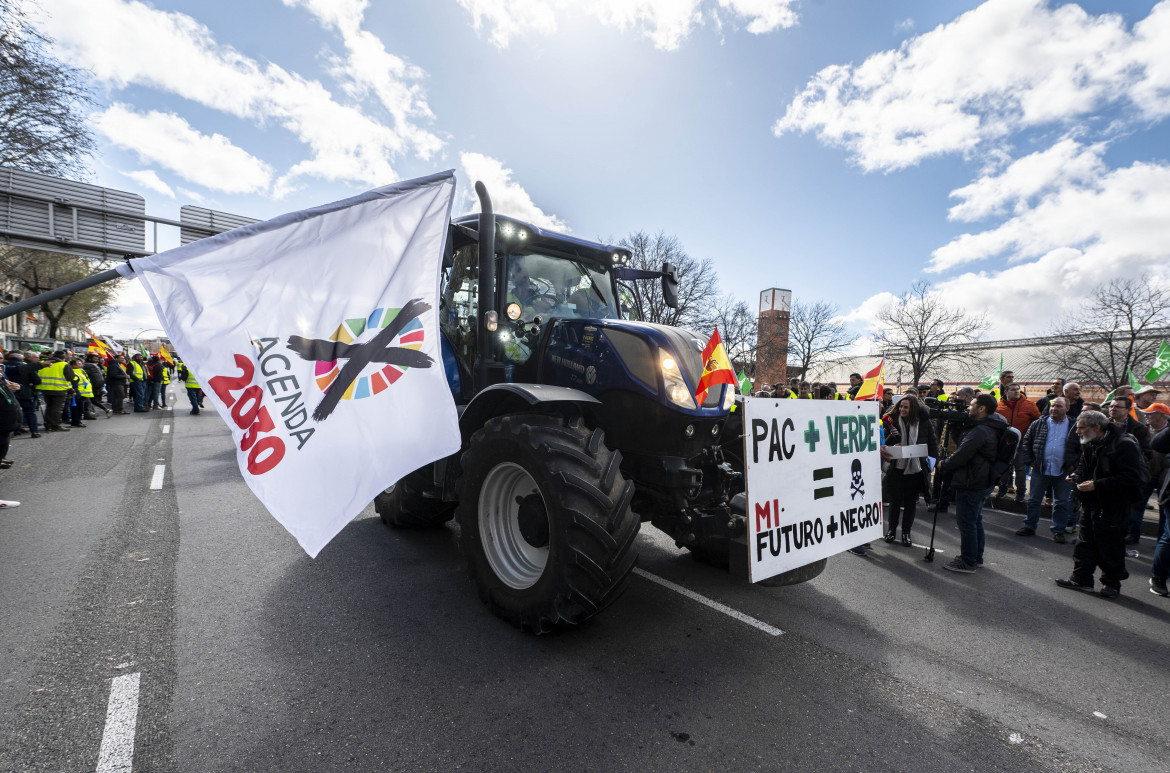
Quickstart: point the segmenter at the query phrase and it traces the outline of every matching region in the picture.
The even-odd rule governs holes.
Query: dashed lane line
[[[684,587],[650,573],[636,566],[632,571],[636,574],[686,597],[762,631],[772,636],[782,635],[783,631],[759,620],[699,594]]]
[[[105,727],[100,747],[96,773],[131,773],[132,768],[137,720],[140,679],[140,672],[116,677],[112,680]]]
[[[171,425],[167,424],[169,425],[163,425],[162,430],[162,434],[168,434],[170,433]]]
[[[150,490],[161,490],[162,488],[165,471],[165,465],[160,464],[155,465],[154,472],[149,486]]]

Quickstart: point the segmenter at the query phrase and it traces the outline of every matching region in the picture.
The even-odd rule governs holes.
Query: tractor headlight
[[[724,395],[722,403],[722,409],[729,412],[735,403],[736,390],[730,386],[724,385]]]
[[[675,404],[685,408],[692,409],[696,407],[693,396],[680,371],[677,361],[670,354],[663,353],[660,360],[661,370],[663,377],[664,387],[667,397]]]

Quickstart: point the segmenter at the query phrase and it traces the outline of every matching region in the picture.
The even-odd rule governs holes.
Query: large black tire
[[[455,504],[425,496],[423,493],[430,466],[410,473],[389,488],[375,497],[374,503],[376,511],[385,525],[401,528],[430,528],[440,526],[453,518]]]
[[[462,459],[457,515],[461,531],[461,545],[480,598],[497,616],[540,635],[559,625],[577,625],[604,609],[624,592],[636,559],[635,540],[641,520],[629,509],[634,487],[620,473],[621,454],[605,447],[602,430],[591,430],[578,420],[543,414],[519,414],[493,418],[474,434]]]

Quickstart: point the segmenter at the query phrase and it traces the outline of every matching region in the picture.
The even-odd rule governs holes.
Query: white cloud
[[[202,204],[206,202],[206,197],[199,193],[183,187],[178,187],[177,192],[185,198],[190,200],[197,204]]]
[[[888,291],[883,291],[868,298],[859,305],[833,321],[855,325],[860,328],[872,330],[876,328],[878,315],[881,310],[897,300],[897,296]],[[866,349],[867,352],[873,349]]]
[[[1170,283],[1170,172],[1170,165],[1138,163],[1108,172],[1090,184],[1070,182],[996,228],[974,235],[966,235],[935,252],[934,265],[952,266],[981,258],[1007,256],[1009,265],[1001,269],[965,273],[936,284],[936,290],[948,305],[963,308],[974,314],[986,313],[991,326],[988,335],[993,338],[1041,334],[1050,330],[1060,316],[1076,310],[1098,285],[1117,277],[1136,277],[1147,273],[1155,283]],[[891,299],[889,293],[878,293],[847,314],[844,319],[873,327],[874,312]]]
[[[139,170],[120,173],[133,180],[141,186],[172,198],[174,198],[175,194],[171,187],[160,178],[154,170]]]
[[[1170,39],[1170,0],[1161,2],[1130,32],[1118,14],[1091,15],[1072,3],[1049,9],[1045,0],[990,0],[953,21],[905,42],[899,49],[876,53],[859,65],[836,65],[822,69],[796,97],[772,129],[777,134],[814,131],[823,143],[846,148],[865,171],[901,169],[928,157],[956,152],[967,154],[1022,129],[1074,122],[1106,106],[1116,106],[1146,121],[1170,115],[1170,61],[1165,40]]]
[[[349,94],[360,99],[372,94],[394,119],[395,125],[420,158],[429,159],[442,145],[438,137],[418,125],[417,120],[428,120],[435,117],[426,102],[422,87],[416,82],[426,77],[423,70],[388,52],[379,38],[361,27],[369,0],[282,0],[286,5],[304,7],[326,27],[339,33],[347,50],[347,59],[335,61],[334,75],[345,84]]]
[[[928,270],[938,272],[969,262],[1005,255],[1013,262],[1034,259],[1069,248],[1084,253],[1084,271],[1095,274],[1099,266],[1139,273],[1142,266],[1170,265],[1170,184],[1170,166],[1137,162],[1128,167],[1112,170],[1088,181],[1070,180],[998,226],[976,234],[964,234],[934,251]]]
[[[1051,147],[1016,160],[1000,173],[984,176],[964,187],[951,192],[950,196],[962,201],[949,210],[949,220],[972,221],[993,215],[1003,215],[1008,206],[1014,204],[1017,211],[1021,211],[1037,194],[1073,183],[1089,183],[1105,173],[1105,163],[1100,159],[1106,148],[1105,142],[1087,147],[1071,138],[1064,138]]]
[[[501,162],[491,157],[479,153],[463,152],[460,157],[464,173],[472,185],[477,181],[483,181],[491,198],[494,211],[498,214],[508,215],[538,227],[564,232],[569,230],[563,220],[552,214],[547,214],[534,203],[528,193],[517,183],[512,180],[512,170],[505,168]],[[479,211],[477,202],[473,211]]]
[[[268,165],[219,134],[205,135],[194,129],[181,117],[175,114],[156,111],[140,114],[122,104],[114,104],[103,113],[93,115],[90,120],[98,130],[116,145],[136,152],[143,161],[165,167],[191,182],[215,190],[231,193],[251,193],[265,190],[271,182],[272,170]]]
[[[485,26],[490,28],[489,39],[497,47],[506,48],[513,36],[521,36],[531,33],[546,35],[553,33],[557,27],[553,0],[458,0],[459,4],[471,13],[476,32],[482,32]]]
[[[305,175],[377,185],[399,179],[389,160],[411,152],[425,159],[441,145],[439,139],[418,122],[431,115],[414,81],[422,72],[391,56],[362,32],[352,33],[353,51],[345,67],[353,92],[374,91],[391,118],[388,126],[358,106],[338,103],[323,85],[270,63],[261,64],[216,41],[211,31],[185,14],[159,11],[135,0],[42,0],[42,5],[49,14],[41,26],[54,38],[63,57],[113,88],[143,86],[167,92],[260,125],[275,123],[284,127],[309,147],[310,157],[293,167],[277,186],[277,191],[291,189],[294,179]],[[308,6],[340,29],[353,30],[363,3],[326,3],[315,0]]]
[[[649,38],[658,49],[674,50],[703,19],[702,6],[710,7],[717,29],[722,25],[715,6],[729,14],[734,20],[746,22],[747,32],[754,34],[763,34],[781,27],[790,27],[797,23],[797,15],[792,9],[797,0],[658,0],[594,0],[581,9],[605,25],[616,27],[623,31],[632,30]],[[470,13],[477,32],[490,27],[489,38],[492,43],[502,48],[508,45],[512,37],[534,33],[547,35],[557,30],[557,12],[580,5],[567,0],[457,0]]]

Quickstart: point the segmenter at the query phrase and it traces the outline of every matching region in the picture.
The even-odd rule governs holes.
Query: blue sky
[[[42,23],[63,59],[93,72],[100,106],[91,117],[101,145],[93,182],[145,195],[149,213],[171,218],[187,203],[263,218],[333,200],[370,187],[454,167],[465,197],[474,178],[488,183],[498,210],[589,238],[612,239],[638,229],[676,234],[693,257],[714,259],[723,289],[753,304],[764,287],[787,287],[797,299],[832,301],[863,334],[879,307],[923,277],[949,301],[989,315],[994,337],[1043,333],[1060,313],[1073,310],[1100,281],[1147,272],[1158,282],[1170,282],[1170,0],[1129,2],[786,0],[373,0],[199,0],[39,0]],[[157,324],[142,291],[128,287],[119,310],[99,328],[123,335]]]

